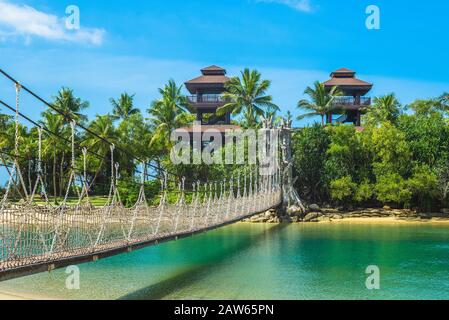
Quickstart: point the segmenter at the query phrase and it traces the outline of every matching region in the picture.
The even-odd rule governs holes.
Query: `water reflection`
[[[173,274],[168,278],[159,282],[124,296],[120,299],[130,299],[134,300],[147,299],[153,300],[158,299],[162,299],[172,293],[199,281],[209,276],[211,272],[218,272],[217,267],[221,263],[230,259],[234,256],[251,247],[256,246],[261,242],[267,240],[273,234],[283,229],[288,225],[284,224],[278,224],[270,227],[264,230],[259,234],[253,236],[250,234],[246,237],[239,236],[233,239],[237,239],[238,241],[221,249],[217,245],[217,254],[208,258],[208,261],[201,264],[190,267]]]

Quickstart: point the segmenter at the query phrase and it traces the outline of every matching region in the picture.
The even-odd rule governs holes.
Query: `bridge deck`
[[[135,250],[169,241],[185,238],[233,224],[264,212],[268,209],[265,209],[243,216],[238,217],[230,220],[202,228],[176,233],[159,234],[156,236],[143,237],[129,241],[116,241],[96,246],[95,249],[89,248],[83,248],[55,254],[53,259],[52,254],[45,254],[31,257],[20,260],[20,265],[12,267],[10,263],[6,266],[6,262],[0,262],[0,270],[5,270],[0,272],[0,282],[16,278],[66,267],[72,265],[96,261],[101,259]],[[279,206],[282,202],[278,202],[273,208]]]

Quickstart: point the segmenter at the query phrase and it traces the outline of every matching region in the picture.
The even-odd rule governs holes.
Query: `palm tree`
[[[164,88],[160,88],[159,91],[161,98],[152,102],[151,106],[147,111],[150,115],[151,124],[154,130],[154,133],[150,143],[152,145],[157,142],[161,143],[167,147],[169,140],[172,131],[184,124],[182,120],[186,109],[189,107],[187,97],[181,94],[182,86],[178,87],[174,80],[169,80],[168,84],[165,85]]]
[[[265,110],[264,115],[261,116],[262,120],[269,126],[274,126],[279,123],[282,119],[282,117],[278,116],[277,115],[277,109],[274,109],[270,107]]]
[[[261,80],[261,74],[256,70],[251,71],[247,68],[241,72],[241,78],[237,77],[231,78],[225,85],[226,92],[222,95],[225,101],[230,101],[223,106],[217,109],[217,115],[221,116],[229,112],[233,115],[244,113],[245,123],[248,127],[254,127],[257,125],[258,117],[264,115],[265,110],[269,107],[272,110],[278,111],[279,107],[274,104],[270,95],[265,95],[271,84],[270,80]]]
[[[113,107],[113,115],[115,120],[119,120],[120,119],[125,120],[129,119],[130,116],[134,114],[140,113],[140,109],[134,108],[133,104],[134,96],[136,95],[130,95],[126,92],[122,94],[121,95],[118,100],[112,99],[111,97],[110,102]]]
[[[438,100],[440,107],[441,111],[445,113],[445,114],[449,114],[449,93],[447,92],[446,91],[443,95],[438,98]]]
[[[387,95],[379,97],[374,98],[372,106],[368,110],[366,114],[365,119],[366,123],[372,125],[376,125],[380,123],[385,122],[395,123],[398,118],[402,112],[402,107],[400,103],[393,92]]]
[[[293,121],[293,117],[292,113],[288,110],[286,114],[285,119],[288,123],[291,123]]]
[[[63,87],[58,93],[58,95],[54,99],[53,105],[62,113],[66,120],[70,119],[74,120],[78,122],[83,122],[87,121],[87,116],[81,113],[81,111],[89,107],[89,102],[83,101],[79,98],[75,97],[72,90],[68,88]]]
[[[101,156],[100,163],[90,184],[92,184],[96,181],[105,161],[107,155],[110,151],[110,145],[107,141],[114,143],[117,141],[117,133],[114,126],[113,121],[113,117],[110,115],[97,115],[94,121],[90,124],[89,129],[97,135],[88,134],[87,140],[87,144],[88,148],[96,153]]]
[[[42,119],[40,123],[51,132],[55,134],[46,133],[48,132],[44,131],[43,142],[43,154],[46,155],[51,156],[52,160],[52,174],[53,192],[54,202],[57,203],[57,174],[56,172],[59,146],[61,148],[61,139],[58,137],[64,136],[67,128],[64,124],[64,118],[60,115],[48,110],[42,113]]]
[[[11,137],[8,133],[8,132],[12,126],[13,127],[14,123],[11,121],[12,117],[7,115],[1,114],[0,115],[0,149],[5,149],[8,147],[12,150],[13,142],[11,141]]]
[[[444,92],[446,93],[442,93],[444,94],[439,98],[442,103],[446,105],[449,105],[449,94],[448,92]]]
[[[296,119],[301,120],[310,117],[321,116],[321,120],[323,127],[325,123],[324,119],[326,115],[333,111],[338,109],[334,104],[335,97],[343,95],[336,85],[329,90],[324,85],[317,80],[314,84],[314,88],[307,87],[303,93],[309,96],[310,100],[303,99],[298,102],[298,108],[306,110],[310,112],[301,115]]]
[[[240,125],[246,128],[259,128],[260,126],[260,124],[258,120],[258,116],[253,109],[246,109],[243,111],[242,120],[240,121]],[[263,113],[259,115],[261,116],[259,117],[264,117]]]

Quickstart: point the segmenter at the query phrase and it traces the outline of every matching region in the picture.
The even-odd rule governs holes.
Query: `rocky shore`
[[[252,223],[306,223],[329,222],[336,222],[344,220],[361,220],[376,219],[377,221],[383,218],[386,219],[398,221],[423,222],[436,221],[445,221],[449,222],[449,210],[445,209],[438,213],[420,213],[414,210],[402,209],[393,209],[388,207],[380,208],[367,208],[350,210],[346,210],[331,208],[321,208],[317,205],[313,204],[309,206],[307,211],[305,212],[298,207],[290,206],[287,210],[277,209],[272,209],[262,214],[253,217],[244,221]]]

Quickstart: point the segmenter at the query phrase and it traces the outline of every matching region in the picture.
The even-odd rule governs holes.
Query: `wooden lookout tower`
[[[361,115],[363,110],[371,105],[371,98],[367,97],[366,96],[373,86],[372,84],[356,78],[356,72],[345,68],[341,68],[331,73],[331,79],[323,83],[328,91],[330,91],[332,87],[336,86],[344,95],[335,98],[334,105],[336,111],[330,112],[327,116],[327,123],[331,123],[335,122],[340,123],[353,123],[357,126],[361,126]],[[334,118],[334,115],[338,115],[338,118]]]

